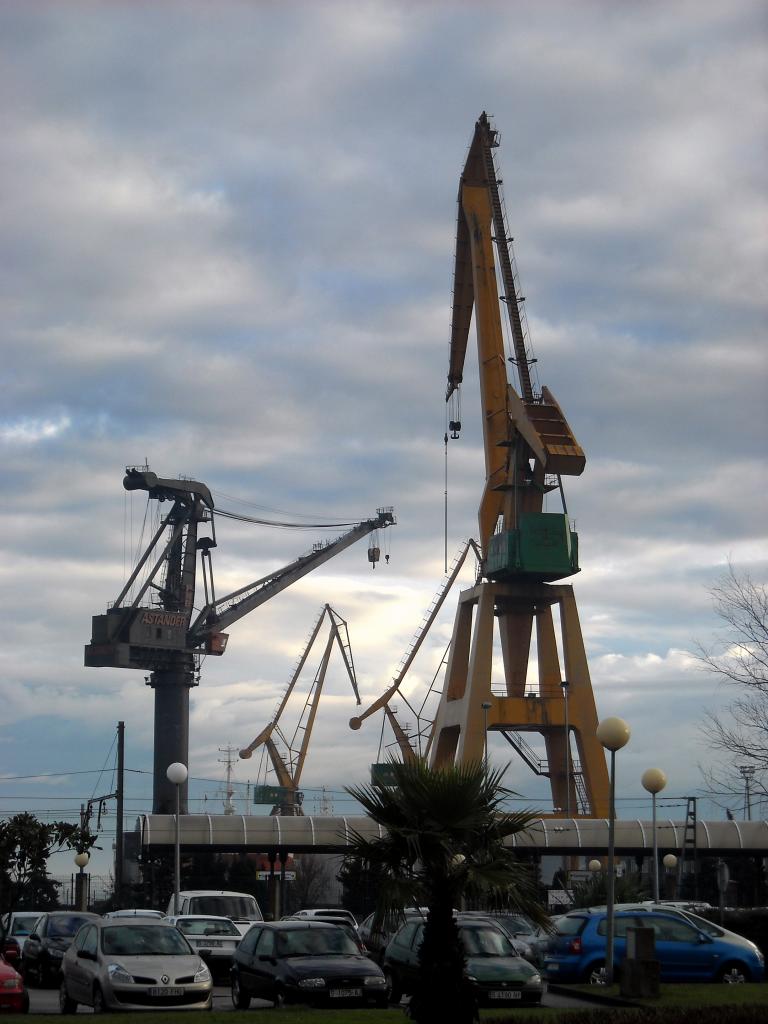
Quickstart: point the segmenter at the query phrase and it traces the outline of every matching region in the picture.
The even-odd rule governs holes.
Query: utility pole
[[[235,807],[233,802],[234,790],[232,782],[233,754],[237,752],[237,749],[229,745],[224,748],[218,748],[219,752],[227,754],[226,760],[218,759],[220,763],[226,764],[226,786],[224,806],[224,815],[233,815],[235,812]]]
[[[123,721],[119,721],[117,729],[118,733],[117,762],[116,811],[115,869],[115,894],[118,904],[122,905],[123,872],[124,862],[124,832],[123,828],[124,814],[124,757],[125,725]]]

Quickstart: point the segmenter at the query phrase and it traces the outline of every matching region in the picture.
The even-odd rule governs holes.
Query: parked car
[[[7,1011],[13,1013],[27,1013],[29,1009],[29,996],[25,989],[23,979],[14,966],[6,961],[4,956],[0,955],[0,1011]]]
[[[614,907],[615,912],[624,911],[643,913],[658,911],[677,917],[690,923],[713,938],[721,938],[736,945],[742,946],[754,953],[760,954],[759,948],[754,942],[743,936],[727,929],[694,913],[689,907],[703,905],[692,903],[677,903],[644,901],[639,903],[626,903],[618,904]],[[588,908],[590,913],[605,913],[608,908],[604,907]]]
[[[18,943],[21,953],[28,937],[32,932],[37,921],[42,915],[42,911],[26,911],[14,911],[3,916],[2,924],[4,935],[15,939]]]
[[[334,921],[338,920],[345,921],[353,927],[357,928],[358,924],[353,914],[349,911],[343,908],[313,908],[311,909],[304,909],[297,911],[291,916],[297,918],[303,918],[315,920],[329,920]]]
[[[75,1013],[79,1004],[93,1007],[94,1013],[119,1010],[155,1010],[160,1009],[211,1010],[213,985],[210,970],[180,931],[162,920],[143,918],[133,920],[97,918],[81,927],[63,959],[59,1002],[62,1013]]]
[[[538,970],[526,960],[518,956],[507,934],[491,920],[477,916],[465,917],[457,915],[457,924],[466,955],[466,974],[471,983],[477,1004],[484,1007],[512,1004],[540,1005],[543,989],[541,977]],[[383,965],[391,1000],[398,1003],[403,995],[412,993],[418,970],[418,952],[422,941],[425,922],[420,918],[412,918],[399,929],[386,948]]]
[[[60,974],[62,959],[82,924],[92,920],[99,920],[98,915],[86,912],[62,911],[54,911],[41,914],[33,931],[28,937],[22,954],[21,971],[28,986],[35,985],[42,987],[49,985],[58,986],[60,982]]]
[[[360,937],[366,948],[369,956],[377,962],[382,963],[387,945],[404,922],[412,918],[426,919],[427,908],[408,907],[401,914],[394,917],[393,924],[375,925],[376,913],[371,913],[360,923],[358,930]]]
[[[358,947],[341,928],[323,921],[296,919],[254,925],[242,940],[234,955],[231,973],[232,1002],[236,1009],[247,1009],[253,997],[272,1000],[277,1007],[287,1003],[303,1003],[320,1007],[339,1006],[387,1007],[387,992],[385,979],[380,967],[361,953]]]
[[[245,893],[222,890],[190,890],[180,892],[178,911],[174,908],[175,896],[171,895],[166,914],[224,916],[233,921],[241,935],[245,934],[253,923],[263,920],[263,914],[254,896]]]
[[[208,964],[214,973],[225,969],[228,974],[233,955],[241,939],[240,931],[229,918],[217,916],[193,915],[180,915],[176,917],[170,916],[165,920],[184,934],[191,946]]]
[[[13,967],[18,970],[21,964],[21,949],[17,939],[10,937],[6,937],[2,942],[0,949],[0,955]]]
[[[756,946],[752,949],[720,937],[713,937],[686,920],[666,912],[621,911],[615,914],[614,967],[619,973],[626,954],[628,928],[651,927],[655,933],[655,957],[660,963],[660,979],[664,982],[695,982],[708,981],[741,982],[762,980],[764,973],[764,959]],[[551,937],[543,958],[545,977],[560,982],[580,982],[603,983],[605,962],[607,927],[607,914],[578,911],[558,918],[555,934]]]

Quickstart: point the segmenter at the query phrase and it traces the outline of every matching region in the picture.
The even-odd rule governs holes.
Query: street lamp
[[[180,871],[180,788],[186,782],[188,775],[187,767],[183,763],[175,762],[168,766],[166,773],[167,778],[176,788],[175,823],[175,858],[174,891],[174,915],[179,915]]]
[[[593,874],[597,874],[602,868],[602,864],[599,859],[593,858],[588,863],[588,868]]]
[[[77,853],[74,857],[74,863],[79,868],[79,872],[75,879],[75,909],[82,911],[87,911],[87,877],[84,873],[84,869],[89,862],[90,857],[87,852],[83,851]]]
[[[652,817],[653,839],[653,896],[654,902],[659,903],[659,892],[658,851],[657,833],[656,800],[657,793],[664,789],[667,783],[666,775],[662,770],[655,768],[649,768],[642,774],[641,783],[645,789],[652,794]]]
[[[672,853],[667,853],[662,859],[662,863],[666,871],[670,872],[674,871],[678,863],[678,859],[676,855]],[[665,882],[665,891],[668,888]]]
[[[484,765],[486,778],[488,774],[488,712],[492,706],[490,702],[482,702],[481,706],[484,714]]]
[[[626,745],[631,735],[630,727],[622,718],[610,717],[600,722],[596,731],[597,738],[604,748],[610,751],[610,779],[607,895],[606,977],[606,985],[613,984],[614,944],[614,905],[615,859],[614,855],[615,835],[615,752]]]
[[[566,796],[566,818],[571,818],[570,769],[570,745],[569,728],[568,697],[569,683],[565,680],[561,680],[561,687],[563,691],[564,701],[565,748],[565,774]]]

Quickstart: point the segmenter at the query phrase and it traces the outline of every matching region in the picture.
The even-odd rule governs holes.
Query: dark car
[[[241,941],[234,955],[231,971],[232,1004],[238,1009],[247,1009],[253,997],[271,1000],[277,1007],[287,1003],[300,1003],[323,1007],[387,1007],[387,994],[385,978],[380,968],[367,957],[361,954],[358,947],[340,927],[324,922],[297,919],[254,924]]]
[[[366,948],[369,956],[379,964],[383,962],[385,950],[389,942],[405,921],[415,918],[425,920],[428,912],[427,908],[409,907],[400,913],[393,916],[393,921],[376,924],[376,913],[371,913],[360,924],[358,930],[360,937]]]
[[[760,950],[710,935],[686,921],[670,914],[650,912],[620,912],[615,915],[614,946],[614,968],[620,974],[627,949],[627,933],[629,928],[651,928],[655,933],[655,958],[660,964],[660,979],[664,982],[695,982],[722,981],[728,983],[763,980],[764,962]],[[579,911],[558,918],[555,935],[551,936],[543,958],[545,975],[551,981],[604,983],[607,930],[607,914]]]
[[[542,980],[537,969],[517,954],[508,935],[492,920],[475,917],[459,918],[457,923],[466,958],[466,975],[471,984],[477,1005],[485,1007],[518,1004],[539,1005],[542,997]],[[417,918],[407,921],[398,931],[388,945],[384,956],[384,970],[391,1000],[398,1003],[403,995],[413,991],[418,972],[418,953],[422,941],[425,922]]]
[[[54,911],[40,915],[33,932],[28,936],[23,951],[21,963],[21,971],[28,985],[49,986],[59,987],[61,966],[64,954],[71,944],[78,929],[87,921],[99,919],[98,915],[86,912],[64,911]]]

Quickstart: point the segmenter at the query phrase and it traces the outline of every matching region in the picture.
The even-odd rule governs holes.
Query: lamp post
[[[488,773],[488,713],[492,706],[490,702],[483,701],[481,705],[484,716],[484,770],[487,778]]]
[[[610,786],[609,809],[608,863],[607,886],[607,925],[606,948],[606,985],[613,984],[614,943],[614,906],[615,858],[614,854],[615,836],[615,752],[626,745],[631,735],[630,727],[622,718],[610,717],[600,722],[596,731],[597,738],[604,748],[610,751]]]
[[[667,783],[666,775],[662,770],[655,768],[649,768],[642,774],[641,783],[645,789],[652,794],[652,817],[653,839],[653,872],[652,877],[654,902],[658,903],[660,898],[659,887],[658,854],[656,800],[657,793],[664,789]]]
[[[592,858],[588,863],[588,868],[593,874],[597,874],[602,868],[602,864],[600,860],[596,858]]]
[[[677,868],[678,859],[676,855],[672,853],[667,853],[662,859],[663,866],[667,872],[672,872]],[[665,883],[665,897],[670,898],[669,894],[666,891],[667,887]],[[674,896],[674,891],[671,895]]]
[[[168,766],[166,773],[167,778],[175,787],[176,798],[175,803],[175,860],[174,883],[174,914],[178,916],[179,910],[180,876],[180,788],[186,782],[188,775],[187,767],[179,762],[175,762]]]
[[[568,697],[569,683],[565,680],[561,680],[561,686],[563,691],[564,701],[565,748],[565,775],[566,797],[566,818],[571,818],[570,769],[570,745],[569,728]]]
[[[75,879],[75,909],[81,911],[87,911],[87,906],[88,876],[84,874],[84,869],[89,862],[89,853],[82,851],[76,854],[74,858],[74,863],[80,869]]]

